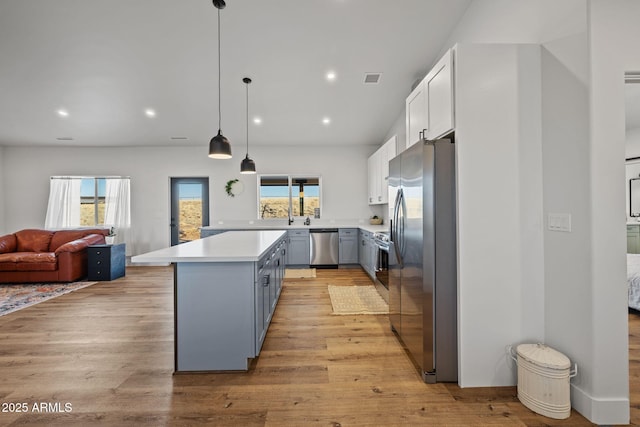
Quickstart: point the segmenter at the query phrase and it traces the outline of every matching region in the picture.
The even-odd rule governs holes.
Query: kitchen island
[[[175,372],[247,370],[251,359],[258,356],[280,293],[284,276],[286,249],[286,232],[280,230],[232,231],[132,257],[132,263],[174,263]]]

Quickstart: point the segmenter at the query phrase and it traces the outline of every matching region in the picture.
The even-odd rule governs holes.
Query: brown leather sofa
[[[105,244],[105,238],[109,233],[109,229],[82,229],[53,231],[37,229],[25,229],[12,234],[0,236],[0,283],[70,282],[85,277],[87,273],[87,246],[95,244]]]

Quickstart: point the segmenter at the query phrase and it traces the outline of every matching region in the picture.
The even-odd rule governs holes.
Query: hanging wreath
[[[238,183],[240,181],[237,179],[234,179],[230,180],[226,183],[225,190],[228,196],[233,197],[235,197],[236,194],[234,194],[233,189],[234,184]]]

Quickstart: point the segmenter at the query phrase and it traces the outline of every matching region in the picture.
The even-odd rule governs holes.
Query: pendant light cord
[[[220,26],[220,9],[218,9],[218,93],[219,97],[218,101],[219,107],[218,113],[219,119],[219,133],[221,128],[221,50],[220,33],[221,35]]]
[[[247,148],[246,155],[248,158],[249,137],[249,97],[248,92],[249,82],[246,82],[246,144]]]

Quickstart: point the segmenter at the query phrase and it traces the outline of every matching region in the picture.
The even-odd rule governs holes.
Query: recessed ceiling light
[[[57,110],[58,115],[62,117],[67,117],[69,116],[69,112],[65,109],[61,109]]]
[[[253,121],[254,123],[254,124],[258,125],[262,123],[262,119],[259,117],[254,117]]]
[[[329,125],[331,121],[332,120],[328,117],[324,117],[322,120],[322,123],[325,125]]]
[[[145,109],[145,115],[148,117],[155,117],[156,115],[156,114],[155,110],[151,109],[147,108],[149,109]]]
[[[335,72],[333,71],[328,71],[326,75],[326,79],[329,81],[335,81],[335,80],[337,76]]]

